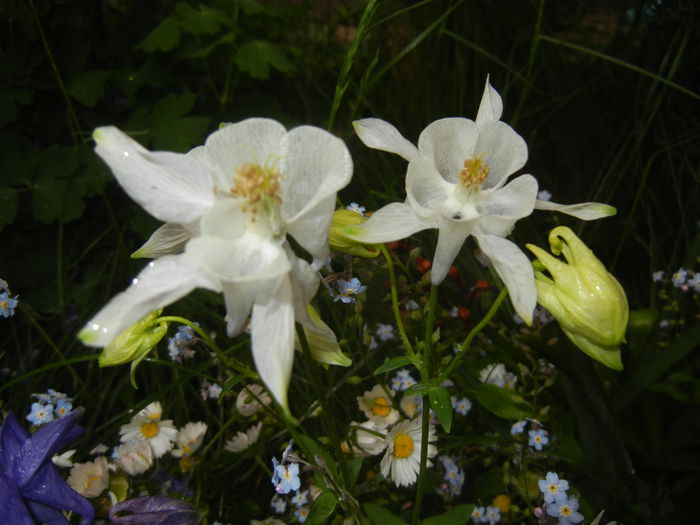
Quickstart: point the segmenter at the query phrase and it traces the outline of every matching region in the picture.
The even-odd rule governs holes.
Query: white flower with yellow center
[[[392,406],[393,398],[393,392],[385,390],[381,385],[375,385],[371,391],[365,391],[363,395],[356,397],[360,410],[362,410],[367,418],[374,421],[381,422],[386,425],[394,424],[399,418],[399,412]]]
[[[405,182],[407,197],[404,203],[392,203],[380,209],[363,225],[345,227],[346,233],[360,242],[377,243],[399,240],[425,229],[438,228],[439,234],[430,278],[434,285],[442,282],[467,237],[474,236],[480,249],[488,258],[507,288],[515,310],[530,325],[537,298],[531,263],[522,251],[513,243],[505,239],[518,220],[531,214],[534,208],[560,211],[588,220],[614,214],[614,208],[599,203],[586,203],[567,206],[537,199],[538,185],[533,175],[522,175],[506,184],[508,177],[525,165],[528,153],[525,141],[509,126],[499,120],[502,112],[501,97],[487,82],[475,122],[462,118],[445,118],[429,124],[420,135],[417,148],[402,136],[394,126],[380,119],[368,118],[353,123],[360,139],[369,147],[397,154],[409,161]]]
[[[112,126],[95,130],[96,152],[110,167],[124,190],[150,214],[165,223],[134,256],[157,258],[141,272],[128,289],[114,297],[80,332],[79,337],[89,346],[103,347],[148,313],[172,303],[198,287],[224,293],[229,337],[242,332],[250,315],[252,353],[259,374],[275,398],[285,407],[294,351],[295,321],[311,325],[305,309],[320,283],[315,270],[321,267],[328,255],[328,232],[338,190],[350,181],[353,163],[344,142],[321,129],[304,125],[288,131],[275,120],[256,118],[225,126],[209,136],[205,144],[186,153],[151,152]],[[288,234],[313,258],[313,266],[295,255],[286,240]]]
[[[151,447],[155,458],[159,458],[172,449],[178,432],[173,425],[172,420],[160,420],[162,410],[159,402],[153,402],[134,416],[128,424],[124,425],[120,428],[120,441],[125,442],[132,440],[138,440],[147,441]]]
[[[393,480],[396,486],[409,486],[416,481],[419,468],[421,449],[421,418],[410,421],[403,421],[394,426],[386,438],[386,452],[380,463],[381,473],[385,478]],[[431,442],[436,440],[434,425],[429,426],[427,457],[430,458],[436,456],[437,448]],[[427,466],[431,466],[432,462],[428,461]]]
[[[137,439],[132,439],[115,448],[113,455],[114,462],[128,475],[133,476],[141,474],[147,471],[153,465],[153,452],[151,446],[148,441]]]
[[[268,406],[271,400],[268,394],[264,390],[262,386],[254,384],[249,384],[238,394],[236,401],[236,408],[243,417],[249,417],[261,410],[263,405]]]
[[[234,437],[227,441],[224,446],[225,450],[235,453],[239,453],[245,450],[258,441],[262,427],[262,422],[260,422],[250,427],[244,432],[239,431]]]
[[[175,440],[177,448],[173,449],[170,453],[175,457],[189,457],[201,446],[204,436],[207,430],[207,424],[203,422],[189,422],[178,431]]]
[[[102,494],[109,486],[109,464],[106,456],[98,456],[93,461],[84,463],[75,464],[71,470],[67,482],[71,488],[86,498],[95,498]]]
[[[351,422],[349,434],[349,441],[345,441],[341,443],[341,448],[344,453],[351,454],[358,456],[378,455],[383,451],[386,445],[387,423],[379,420],[373,420],[371,419],[362,423],[355,422]]]

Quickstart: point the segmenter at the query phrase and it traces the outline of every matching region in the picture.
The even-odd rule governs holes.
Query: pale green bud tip
[[[380,252],[374,245],[363,243],[361,239],[361,234],[364,230],[361,226],[367,219],[354,211],[345,209],[339,209],[334,212],[329,232],[329,245],[332,250],[339,252],[361,257],[370,258],[378,256]]]
[[[164,337],[167,331],[167,323],[158,318],[163,310],[156,310],[137,322],[117,336],[110,344],[105,347],[99,358],[99,366],[113,366],[141,359]]]
[[[93,132],[92,137],[95,142],[99,142],[104,140],[104,133],[103,128],[96,128]]]

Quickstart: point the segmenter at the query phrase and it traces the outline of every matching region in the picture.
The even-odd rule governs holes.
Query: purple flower
[[[70,488],[60,475],[52,460],[52,456],[82,434],[84,430],[76,423],[83,413],[83,409],[77,409],[67,415],[48,422],[32,435],[22,426],[11,411],[0,428],[0,500],[2,504],[2,522],[20,525],[31,525],[35,523],[45,523],[49,525],[68,525],[67,521],[61,511],[68,510],[73,511],[82,516],[81,525],[90,525],[94,517],[94,508],[89,501]]]
[[[111,508],[109,515],[112,524],[172,525],[195,525],[200,522],[201,516],[198,510],[191,504],[182,500],[161,496],[142,496],[118,503]]]

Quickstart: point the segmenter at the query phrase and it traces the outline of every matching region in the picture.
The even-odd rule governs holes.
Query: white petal
[[[245,232],[248,222],[248,217],[245,212],[241,209],[243,202],[240,198],[221,196],[216,201],[210,209],[203,215],[200,226],[202,235],[210,235],[229,239],[233,239],[239,237]]]
[[[421,218],[408,203],[391,203],[375,212],[368,221],[358,227],[346,227],[344,231],[351,237],[361,242],[372,244],[377,243],[388,242],[405,238],[419,231],[437,226],[437,220]]]
[[[529,326],[532,322],[532,317],[537,301],[537,294],[535,285],[534,274],[531,263],[525,255],[514,243],[498,236],[478,234],[476,237],[480,248],[484,254],[488,256],[492,263],[495,270],[506,286],[512,303],[515,310]]]
[[[209,165],[216,169],[221,178],[231,180],[235,174],[236,169],[247,163],[263,166],[273,166],[280,161],[280,143],[287,130],[281,124],[274,120],[261,118],[252,118],[237,123],[228,125],[211,134],[206,141],[205,147]],[[202,153],[198,151],[196,156],[201,157]]]
[[[287,223],[286,230],[300,245],[312,255],[314,259],[313,263],[315,268],[319,269],[324,265],[329,253],[328,240],[329,230],[337,196],[333,193],[324,199],[317,202],[313,208],[305,210],[305,213],[297,217],[294,221]]]
[[[260,290],[260,283],[256,282],[246,282],[230,283],[222,283],[226,308],[227,334],[231,338],[239,334],[243,329],[246,321],[251,312],[252,307],[256,297]]]
[[[594,202],[590,202],[568,205],[560,204],[548,201],[536,200],[535,205],[535,209],[556,211],[570,215],[583,220],[593,220],[615,215],[617,210],[613,207],[606,204]]]
[[[197,264],[184,254],[166,256],[151,262],[144,268],[129,288],[117,295],[90,320],[79,334],[79,338],[88,346],[102,347],[108,345],[115,337],[154,310],[167,306],[184,296],[197,287],[220,291],[220,286],[214,278],[206,274]]]
[[[469,228],[468,224],[454,221],[441,217],[440,220],[438,240],[431,271],[431,284],[436,285],[443,281],[449,269],[469,234]]]
[[[282,216],[285,221],[292,222],[316,207],[319,201],[326,200],[348,184],[352,176],[353,165],[349,151],[343,141],[322,129],[309,126],[302,126],[293,129],[283,137],[280,145],[282,157],[281,170],[283,177],[281,181],[282,209]],[[332,208],[328,215],[332,214]]]
[[[320,282],[319,274],[305,261],[296,256],[287,243],[285,243],[284,248],[288,258],[291,263],[290,281],[292,286],[295,315],[296,321],[310,326],[310,320],[307,313],[307,306],[316,293]]]
[[[498,121],[502,114],[503,106],[501,98],[498,92],[490,85],[488,76],[475,122],[480,125],[489,120]]]
[[[197,234],[198,228],[196,224],[187,226],[176,223],[166,223],[156,230],[146,242],[136,251],[130,256],[133,258],[156,258],[164,255],[180,253],[184,250],[184,246],[189,239]]]
[[[488,165],[490,170],[488,177],[482,189],[498,188],[504,184],[508,176],[524,166],[528,156],[527,146],[524,140],[508,125],[499,121],[487,121],[479,126],[479,137],[473,153],[480,158]]]
[[[418,151],[414,145],[402,136],[394,126],[383,120],[374,118],[366,118],[353,122],[353,127],[361,141],[368,147],[397,154],[409,162],[418,155]]]
[[[532,176],[528,174],[517,177],[505,186],[493,191],[482,191],[478,206],[479,211],[481,215],[492,216],[500,216],[515,219],[519,219],[528,216],[532,213],[535,203],[538,187],[537,180]]]
[[[227,239],[211,236],[201,236],[191,240],[186,246],[185,253],[200,265],[221,280],[227,282],[260,282],[280,276],[290,271],[291,266],[284,251],[276,244],[262,240],[254,234],[247,233],[236,239]]]
[[[407,199],[414,208],[417,213],[422,216],[430,216],[435,213],[454,191],[454,184],[446,181],[436,169],[432,163],[420,157],[416,157],[413,161],[409,163],[406,176],[406,183]]]
[[[445,118],[433,122],[424,129],[419,138],[418,147],[421,154],[428,159],[432,160],[439,173],[448,181],[453,183],[457,182],[459,173],[464,167],[464,161],[472,157],[475,151],[479,134],[476,124],[470,120],[462,118]]]
[[[287,397],[287,391],[292,369],[294,353],[294,311],[292,303],[292,291],[289,279],[285,276],[281,278],[277,289],[266,300],[255,303],[252,310],[251,329],[251,338],[252,352],[256,367],[269,391],[284,408],[288,410]]]
[[[115,127],[102,127],[96,129],[93,136],[96,142],[95,152],[108,164],[120,184],[133,200],[143,207],[150,214],[164,222],[190,223],[200,218],[205,211],[214,202],[213,183],[209,168],[192,157],[172,152],[150,152]]]

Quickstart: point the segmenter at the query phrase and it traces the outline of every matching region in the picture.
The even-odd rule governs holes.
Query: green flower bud
[[[159,319],[162,310],[156,310],[137,322],[117,336],[110,344],[103,349],[98,361],[100,366],[113,366],[135,361],[140,362],[145,356],[163,337],[167,331],[167,323]]]
[[[339,209],[334,212],[331,223],[329,234],[329,243],[331,250],[356,256],[369,258],[378,256],[379,250],[370,244],[364,244],[355,240],[347,235],[352,232],[352,227],[365,223],[367,218],[354,211],[346,209]]]
[[[331,328],[322,321],[317,311],[309,304],[306,309],[313,326],[304,326],[304,331],[309,347],[311,355],[315,360],[325,365],[349,366],[353,361],[342,352],[335,335]],[[297,335],[295,342],[295,348],[300,351],[302,350],[301,344]]]
[[[538,302],[554,316],[569,339],[582,351],[612,369],[619,370],[623,368],[619,346],[623,340],[628,320],[629,310],[625,292],[617,280],[611,275],[588,247],[568,227],[557,227],[550,232],[549,239],[552,253],[556,256],[563,255],[566,262],[529,243],[527,247],[539,259],[534,262]]]

